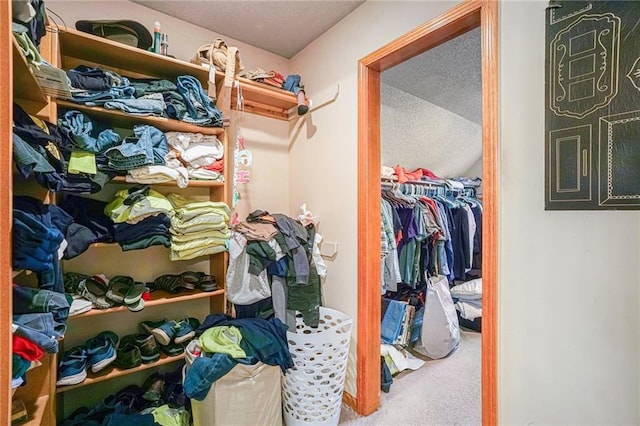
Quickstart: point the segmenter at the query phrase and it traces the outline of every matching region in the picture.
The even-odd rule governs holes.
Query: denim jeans
[[[163,164],[165,155],[168,153],[168,145],[164,133],[154,127],[147,125],[135,125],[134,130],[135,136],[125,138],[122,144],[109,149],[104,153],[109,159],[110,166],[117,170],[128,170],[151,164]]]
[[[33,314],[13,315],[13,323],[14,333],[30,340],[37,344],[45,351],[49,353],[58,353],[58,338],[62,337],[66,329],[66,325],[55,321],[52,313],[35,313]]]
[[[203,356],[196,358],[187,370],[184,381],[184,388],[185,394],[189,397],[200,401],[204,400],[208,393],[212,384],[233,369],[237,363],[230,355],[221,353],[216,353],[209,357]]]
[[[133,99],[133,94],[135,93],[135,89],[129,85],[125,87],[113,87],[106,91],[100,92],[95,92],[77,93],[73,95],[72,100],[77,103],[81,103],[90,106],[99,106],[109,101],[119,99]]]
[[[182,120],[200,125],[218,127],[222,127],[222,115],[214,103],[203,89],[200,83],[195,77],[186,75],[178,77],[177,82],[177,90],[183,97],[185,101],[187,109],[187,114]]]
[[[58,125],[68,137],[74,141],[79,148],[95,153],[100,152],[116,144],[120,141],[120,136],[111,129],[100,130],[92,120],[82,112],[74,110],[66,111],[58,121]]]
[[[42,289],[38,289],[16,285],[13,285],[13,314],[44,313],[49,312],[53,314],[54,320],[61,323],[67,320],[70,306],[65,294],[54,291]]]
[[[403,318],[405,313],[406,307],[405,303],[390,299],[384,299],[382,303],[388,303],[388,306],[384,314],[381,324],[381,339],[383,344],[393,344],[399,335],[401,331]]]
[[[135,99],[117,99],[109,101],[104,104],[104,107],[108,109],[117,109],[129,114],[143,116],[153,115],[156,116],[162,116],[165,109],[165,105],[164,100],[161,94],[155,94]]]
[[[298,75],[288,75],[285,80],[283,84],[283,89],[295,93],[296,95],[299,93],[300,89],[300,85],[301,77]]]

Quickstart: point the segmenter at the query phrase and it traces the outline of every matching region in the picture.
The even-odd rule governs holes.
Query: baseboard
[[[342,398],[343,403],[344,403],[355,411],[357,412],[356,407],[356,398],[345,391]]]

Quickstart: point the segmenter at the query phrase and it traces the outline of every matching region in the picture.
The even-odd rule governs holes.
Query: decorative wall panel
[[[640,1],[550,1],[546,18],[546,93],[545,208],[549,210],[640,209]]]

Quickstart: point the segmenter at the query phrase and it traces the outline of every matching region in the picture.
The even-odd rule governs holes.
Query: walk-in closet
[[[381,301],[381,371],[381,409],[392,409],[402,395],[404,409],[416,404],[432,407],[424,424],[450,423],[471,424],[480,422],[481,394],[482,240],[482,132],[481,47],[480,28],[475,28],[381,73],[380,128],[381,152]],[[456,401],[454,412],[444,408],[443,401]]]

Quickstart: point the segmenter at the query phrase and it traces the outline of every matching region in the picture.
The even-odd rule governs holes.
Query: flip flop
[[[116,303],[125,304],[125,298],[130,291],[134,284],[133,278],[126,276],[116,276],[111,279],[109,285],[109,289],[106,294],[106,298]]]
[[[108,291],[101,280],[97,280],[92,277],[89,277],[79,282],[78,285],[77,290],[80,295],[91,302],[96,309],[106,309],[111,307],[115,304],[106,297]]]
[[[142,295],[144,292],[146,287],[145,283],[141,282],[135,282],[129,289],[124,298],[123,301],[127,306],[132,305],[136,305],[141,299]]]

